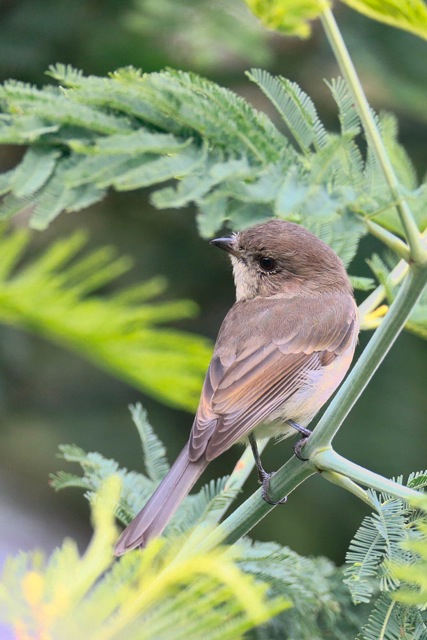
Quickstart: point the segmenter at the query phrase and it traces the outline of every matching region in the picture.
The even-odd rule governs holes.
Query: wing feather
[[[198,460],[202,454],[209,460],[215,458],[277,410],[302,387],[312,373],[332,363],[336,357],[354,345],[358,327],[357,310],[352,296],[333,293],[325,301],[325,296],[317,298],[259,299],[236,303],[226,317],[221,328],[212,360],[207,373],[190,438],[189,453],[191,461]]]

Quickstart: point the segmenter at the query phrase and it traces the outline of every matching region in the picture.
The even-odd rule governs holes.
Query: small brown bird
[[[145,546],[149,540],[160,535],[175,512],[209,463],[237,442],[251,442],[265,498],[269,502],[268,485],[270,475],[263,470],[257,451],[256,439],[270,435],[286,437],[298,430],[306,435],[310,433],[306,427],[342,381],[353,358],[359,327],[358,316],[351,285],[342,262],[332,249],[311,233],[296,224],[278,220],[271,220],[228,237],[212,240],[212,244],[228,252],[231,258],[236,289],[236,302],[223,321],[202,391],[199,405],[188,442],[170,470],[148,502],[121,535],[115,547],[116,556],[132,549]]]

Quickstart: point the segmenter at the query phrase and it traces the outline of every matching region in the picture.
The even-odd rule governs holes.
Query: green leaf
[[[427,7],[424,0],[341,0],[346,4],[355,10],[371,18],[392,26],[408,31],[427,40]]]
[[[231,159],[223,161],[217,161],[212,157],[204,159],[204,166],[200,166],[199,170],[195,175],[183,176],[175,188],[169,187],[156,191],[151,197],[153,204],[158,208],[182,207],[193,201],[206,202],[205,196],[217,185],[223,184],[225,180],[229,183],[233,183],[236,180],[242,181],[254,177],[254,171],[250,166],[246,159]]]
[[[133,406],[130,406],[133,421],[138,431],[141,441],[144,457],[144,464],[148,477],[154,482],[160,482],[169,470],[169,465],[165,455],[167,451],[156,435],[148,420],[147,414],[140,403]]]
[[[341,133],[344,135],[349,135],[353,137],[359,134],[361,128],[360,119],[354,103],[354,99],[349,90],[347,83],[341,76],[336,79],[332,79],[331,82],[326,82],[339,109],[339,119],[341,127]]]
[[[8,193],[11,189],[10,182],[15,172],[15,170],[12,170],[5,172],[2,174],[0,174],[0,196],[2,196]]]
[[[330,88],[337,103],[341,133],[329,133],[318,116],[313,101],[293,82],[256,69],[249,74],[281,114],[286,131],[282,133],[269,118],[233,92],[195,74],[170,70],[147,74],[133,68],[119,69],[106,79],[87,75],[60,64],[49,72],[64,86],[37,88],[20,83],[8,82],[0,88],[4,111],[0,119],[0,129],[13,144],[29,144],[31,148],[17,167],[0,177],[0,190],[5,196],[0,205],[0,218],[7,218],[29,207],[33,210],[31,225],[42,230],[62,212],[76,211],[100,200],[109,188],[128,190],[155,186],[150,195],[154,205],[160,208],[196,205],[198,229],[206,238],[226,223],[238,230],[274,216],[300,222],[331,245],[348,266],[366,229],[362,218],[371,218],[399,235],[402,231],[394,200],[374,156],[359,140],[360,124],[344,80],[332,80]],[[427,223],[427,186],[418,184],[412,164],[398,141],[396,120],[386,115],[376,119],[400,182],[400,191],[410,205],[420,229]],[[287,3],[286,10],[290,16],[302,15],[308,8]]]
[[[0,237],[0,253],[3,257],[0,266],[0,321],[35,332],[81,355],[102,368],[120,377],[161,401],[194,411],[211,353],[211,345],[206,339],[178,330],[158,327],[163,323],[194,315],[196,308],[191,301],[156,302],[149,300],[163,290],[163,284],[158,279],[111,295],[95,295],[98,289],[116,279],[130,268],[130,259],[116,256],[114,248],[104,247],[83,257],[78,255],[86,241],[84,234],[77,233],[64,240],[58,241],[40,257],[21,266],[14,272],[10,272],[20,258],[29,238],[21,232],[7,234],[4,230]]]
[[[38,142],[40,138],[48,134],[52,134],[58,131],[59,126],[45,123],[42,117],[31,115],[21,114],[20,112],[19,116],[15,115],[11,116],[0,115],[0,143],[5,144],[30,144],[34,142]]]
[[[169,465],[166,458],[166,449],[155,433],[148,420],[146,412],[139,403],[130,407],[132,417],[140,438],[146,474],[133,472],[119,466],[115,460],[105,458],[97,452],[86,452],[75,445],[60,445],[60,457],[67,461],[79,464],[83,472],[83,476],[61,471],[50,475],[50,484],[56,491],[65,488],[82,488],[86,490],[85,496],[90,502],[106,478],[116,473],[122,480],[122,490],[119,502],[116,508],[116,516],[125,524],[129,524],[169,470]],[[238,491],[226,487],[228,476],[202,487],[199,493],[187,496],[165,532],[169,537],[174,538],[191,528],[201,519],[205,521],[215,518],[215,512],[223,510],[236,496]]]
[[[255,637],[264,640],[279,640],[286,637],[302,640],[319,640],[327,638],[333,640],[353,640],[360,628],[360,621],[364,619],[364,612],[352,605],[349,599],[348,592],[343,584],[341,571],[325,558],[312,558],[300,556],[292,550],[272,542],[252,542],[246,539],[238,543],[245,546],[240,566],[256,578],[269,583],[271,595],[281,594],[293,602],[293,607],[283,613],[257,633]]]
[[[425,571],[417,573],[419,555],[426,554],[424,528],[426,533],[424,518],[420,518],[421,504],[408,505],[387,495],[378,498],[372,493],[378,512],[364,521],[350,550],[350,559],[354,566],[347,578],[359,588],[375,600],[367,622],[366,608],[352,605],[342,579],[342,571],[325,558],[304,558],[287,548],[274,543],[260,543],[242,539],[237,546],[237,567],[258,582],[268,586],[269,598],[281,597],[292,603],[292,609],[285,610],[264,626],[257,628],[255,633],[245,637],[264,640],[278,640],[286,635],[301,640],[328,638],[332,640],[352,640],[363,625],[359,638],[369,640],[380,637],[380,629],[386,630],[388,637],[397,640],[402,638],[424,640],[426,614],[412,606],[417,595],[413,587],[425,582]],[[119,503],[115,507],[116,516],[126,524],[152,493],[155,485],[147,476],[120,469],[115,461],[105,459],[98,453],[86,453],[74,446],[61,447],[64,459],[80,463],[83,470],[83,478],[61,472],[53,479],[57,487],[77,486],[86,489],[86,495],[93,504],[100,486],[108,475],[114,474],[122,478],[123,488]],[[187,496],[165,533],[168,540],[162,558],[172,558],[173,566],[187,558],[192,558],[202,536],[217,519],[215,511],[221,512],[229,502],[228,478],[209,482],[198,494]],[[163,447],[156,438],[149,445],[147,438],[154,436],[142,408],[138,405],[131,409],[143,442],[147,469],[152,468],[163,455]],[[170,601],[154,619],[153,635],[168,629],[172,605]],[[421,489],[426,481],[427,473],[423,471],[409,475],[408,485]],[[185,631],[199,637],[201,628],[210,634],[206,620],[201,623],[195,619]],[[116,592],[114,579],[109,577],[104,589],[113,599]],[[400,581],[406,579],[407,572],[412,573],[409,582],[411,590],[399,589]],[[198,601],[200,592],[187,586],[191,596],[190,601]],[[403,572],[401,578],[393,575],[394,567]],[[202,526],[189,533],[189,529],[199,521]],[[140,553],[126,555],[119,562],[126,561]],[[394,595],[402,600],[396,605]],[[176,548],[177,537],[179,546],[178,559]],[[366,592],[366,581],[371,589]],[[181,537],[187,531],[187,540]],[[398,629],[402,635],[395,635]]]
[[[69,163],[65,168],[63,179],[65,186],[69,189],[87,184],[93,184],[98,187],[103,188],[109,186],[114,178],[135,168],[148,161],[146,154],[126,155],[113,155],[107,154],[103,155],[74,156],[73,163]]]
[[[11,189],[17,197],[23,197],[28,196],[39,190],[46,182],[50,177],[55,168],[56,162],[60,155],[59,151],[41,147],[33,147],[27,151],[22,162],[16,169],[10,182]]]
[[[285,4],[279,0],[244,0],[251,10],[262,22],[267,27],[289,35],[296,35],[302,38],[306,38],[310,36],[311,32],[311,27],[310,22],[320,16],[325,7],[329,7],[329,3],[323,0],[306,0],[302,2],[299,0],[290,0]]]
[[[214,480],[211,480],[208,484],[204,485],[197,494],[190,494],[180,506],[177,512],[165,530],[165,535],[172,540],[190,531],[200,522],[206,531],[217,523],[215,519],[216,513],[222,513],[223,508],[227,506],[234,500],[238,493],[235,489],[227,489],[226,484],[227,484],[228,476]],[[197,538],[197,529],[195,529],[195,534]]]
[[[423,640],[427,632],[427,626],[420,611],[418,611],[414,608],[410,609],[397,603],[391,598],[390,594],[384,593],[378,598],[366,624],[362,629],[358,636],[358,640],[378,640],[378,638],[384,638],[388,640]]]
[[[181,554],[181,542],[166,549],[165,540],[154,540],[143,552],[136,551],[116,560],[113,554],[113,544],[117,536],[114,520],[115,507],[120,491],[120,478],[115,474],[104,482],[94,497],[91,507],[94,533],[88,549],[81,555],[74,540],[67,540],[47,559],[39,552],[22,553],[6,562],[0,582],[0,620],[6,633],[23,637],[42,637],[60,640],[119,638],[154,640],[161,638],[190,638],[203,637],[207,640],[239,640],[250,630],[262,624],[291,605],[283,598],[267,596],[267,585],[246,574],[238,567],[236,557],[220,548],[207,552],[197,551],[197,546],[185,554]]]
[[[101,112],[89,106],[70,101],[65,93],[59,89],[50,86],[39,90],[29,85],[13,81],[7,81],[0,89],[0,96],[3,100],[6,110],[11,109],[16,99],[27,114],[41,119],[49,125],[63,125],[80,127],[87,130],[103,134],[113,134],[125,130],[129,126],[126,118]]]
[[[322,185],[303,185],[299,179],[296,170],[290,169],[278,191],[274,206],[275,206],[275,213],[278,217],[295,221],[303,224],[306,226],[327,224],[337,219],[343,204],[340,199],[331,193]]]
[[[280,76],[275,77],[265,71],[257,69],[253,69],[246,75],[260,87],[263,92],[275,106],[299,146],[304,153],[308,152],[312,144],[319,149],[327,143],[327,134],[317,114],[314,104],[307,94],[295,83]]]
[[[50,486],[57,491],[67,488],[75,488],[90,489],[86,480],[83,478],[74,474],[69,473],[62,471],[58,472],[50,476]]]
[[[203,163],[203,157],[198,150],[193,150],[190,146],[178,153],[170,156],[160,158],[150,162],[145,161],[138,166],[116,177],[112,181],[112,185],[118,190],[131,190],[155,184],[175,178],[180,178],[190,173],[198,168]]]
[[[419,490],[427,487],[427,473],[423,471],[419,472],[414,472],[409,475],[407,483],[408,487]]]
[[[425,611],[427,604],[427,501],[425,495],[420,495],[419,499],[414,500],[412,505],[416,512],[417,516],[413,523],[413,535],[405,544],[405,549],[410,552],[407,556],[400,560],[391,564],[391,570],[398,580],[402,582],[404,586],[394,595],[394,600],[403,604],[416,606]],[[427,631],[427,624],[424,629]]]
[[[99,139],[94,145],[84,145],[76,141],[71,140],[69,144],[70,148],[80,153],[107,155],[129,155],[147,153],[174,153],[191,143],[191,140],[181,142],[174,136],[170,134],[158,133],[153,133],[147,130],[142,129],[135,131],[131,131],[125,134],[118,134]]]
[[[399,581],[390,570],[389,565],[403,560],[408,555],[404,550],[404,544],[408,539],[409,534],[408,521],[409,516],[408,507],[403,501],[389,496],[377,497],[375,493],[370,492],[372,500],[376,508],[376,512],[369,516],[365,517],[349,547],[346,557],[346,562],[349,566],[345,571],[345,582],[349,588],[355,603],[369,602],[378,591],[393,591],[399,587]],[[402,483],[402,479],[398,477],[397,482]]]
[[[375,288],[376,285],[375,281],[371,278],[355,276],[349,276],[352,285],[354,289],[362,291],[369,291]]]
[[[210,238],[214,236],[217,231],[221,228],[226,218],[227,212],[227,197],[215,196],[211,198],[208,197],[202,200],[199,205],[199,212],[197,216],[197,225],[200,235],[204,238]]]
[[[246,155],[253,161],[260,163],[268,163],[271,158],[278,159],[287,141],[264,114],[258,112],[242,98],[234,93],[206,79],[196,75],[179,71],[169,71],[165,73],[146,74],[143,79],[142,92],[153,101],[153,105],[160,109],[173,121],[179,123],[181,130],[194,131],[213,147],[225,151],[229,154],[233,152]]]
[[[361,221],[344,210],[344,213],[330,221],[317,220],[313,217],[305,218],[305,226],[326,243],[339,255],[345,266],[349,265],[356,254],[360,239],[365,233],[365,228]]]
[[[417,185],[417,179],[416,170],[403,146],[398,141],[398,125],[396,117],[390,113],[381,114],[380,121],[380,128],[381,134],[391,161],[402,186],[409,191],[416,189]]]
[[[81,185],[71,189],[68,185],[65,178],[68,172],[78,164],[77,158],[70,158],[57,167],[52,176],[46,184],[45,188],[35,200],[35,206],[32,214],[31,221],[32,227],[39,230],[45,229],[62,211],[77,211],[101,199],[105,195],[105,190],[97,187],[96,185]]]
[[[10,194],[3,198],[0,204],[0,221],[6,220],[32,206],[31,198],[27,197],[18,197],[12,194]]]

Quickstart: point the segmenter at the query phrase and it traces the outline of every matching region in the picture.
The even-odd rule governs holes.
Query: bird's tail
[[[119,556],[132,549],[145,546],[149,540],[160,535],[172,517],[182,501],[188,494],[208,464],[204,457],[195,462],[190,461],[188,454],[188,445],[186,445],[167,474],[158,487],[153,495],[131,523],[126,528],[122,533],[115,546],[115,555]]]

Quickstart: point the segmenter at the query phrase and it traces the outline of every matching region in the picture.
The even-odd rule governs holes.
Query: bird
[[[150,499],[120,536],[115,546],[115,554],[119,556],[132,549],[145,547],[151,539],[160,536],[182,501],[191,490],[209,463],[236,443],[250,443],[263,488],[262,497],[269,502],[268,486],[271,475],[262,466],[257,447],[257,439],[274,436],[281,439],[300,431],[306,438],[311,433],[307,426],[341,383],[352,361],[359,331],[359,319],[351,283],[341,260],[327,244],[301,225],[281,219],[271,219],[230,235],[211,240],[211,244],[225,251],[231,259],[236,292],[236,300],[221,325],[204,383],[188,442]]]

